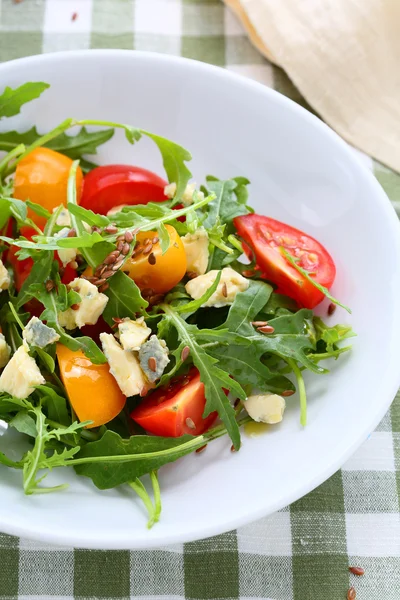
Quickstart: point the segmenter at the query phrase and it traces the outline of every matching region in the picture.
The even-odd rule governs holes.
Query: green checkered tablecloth
[[[149,551],[91,551],[68,548],[57,548],[0,534],[0,599],[93,599],[97,598],[210,599],[343,600],[350,585],[356,586],[358,600],[400,600],[400,395],[378,428],[339,472],[313,492],[287,508],[258,522],[212,539]],[[282,71],[268,63],[250,45],[241,26],[219,0],[25,0],[19,2],[0,0],[0,61],[57,50],[96,48],[118,48],[148,50],[181,55],[212,63],[263,82],[304,105],[304,101]],[[367,157],[361,156],[378,178],[396,207],[400,208],[400,177]],[[348,572],[348,566],[356,564],[365,568],[365,576],[357,578]]]

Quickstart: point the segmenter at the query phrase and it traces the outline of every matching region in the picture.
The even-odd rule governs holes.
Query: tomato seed
[[[153,252],[151,252],[148,257],[148,261],[150,265],[155,265],[156,263],[156,258]]]
[[[228,295],[227,285],[226,282],[223,282],[221,290],[222,294],[226,299]]]
[[[364,575],[365,571],[362,567],[352,566],[350,568],[349,566],[349,571],[353,574],[357,576],[361,576]]]
[[[354,587],[352,586],[348,589],[347,594],[347,600],[355,600],[356,598],[356,591]]]
[[[148,360],[148,366],[151,371],[155,372],[157,368],[157,362],[155,358],[156,357],[150,357]]]
[[[194,452],[198,453],[201,453],[202,452],[207,448],[207,444],[203,445],[205,446],[202,446],[195,450],[197,451]]]
[[[274,332],[274,328],[272,326],[268,325],[266,326],[258,327],[257,329],[260,333],[269,334],[273,333]]]
[[[187,427],[192,428],[190,429],[195,429],[196,427],[196,426],[193,420],[189,417],[185,420]]]
[[[336,310],[336,305],[332,303],[330,303],[327,310],[328,315],[331,316]]]
[[[72,304],[70,308],[75,311],[77,311],[79,309],[80,305],[76,303],[74,304]]]
[[[189,346],[185,346],[182,350],[181,355],[181,359],[183,363],[188,357],[190,353],[190,349]]]
[[[295,394],[295,391],[293,390],[286,390],[281,393],[282,398],[283,397],[287,397],[291,396]]]

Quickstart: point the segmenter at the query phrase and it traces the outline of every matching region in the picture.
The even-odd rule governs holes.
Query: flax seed
[[[271,334],[274,332],[274,328],[271,326],[267,325],[267,326],[258,327],[257,330],[258,331],[261,333],[267,334]]]
[[[159,242],[159,238],[157,236],[153,238],[152,241],[153,244],[157,244]]]
[[[236,452],[236,450],[233,444],[230,449],[230,450],[232,453]]]
[[[104,278],[100,278],[102,279],[98,279],[95,284],[98,288],[99,287],[105,283],[106,283],[106,279]]]
[[[156,258],[153,252],[151,252],[148,257],[148,261],[150,265],[155,265],[156,263]]]
[[[125,242],[125,235],[122,235],[118,236],[116,241],[119,242]]]
[[[327,313],[330,317],[336,310],[336,305],[332,303],[330,303],[327,310]]]
[[[189,279],[193,279],[197,277],[197,273],[193,271],[188,271],[186,274],[187,278]]]
[[[121,252],[125,257],[130,251],[130,246],[129,244],[125,242],[122,248]]]
[[[107,279],[114,275],[116,273],[112,270],[107,270],[102,273],[103,278]]]
[[[283,397],[287,397],[291,396],[295,394],[295,391],[293,390],[286,390],[281,393],[282,398]]]
[[[55,287],[55,284],[53,280],[48,280],[45,284],[45,288],[47,292],[51,292]]]
[[[70,229],[67,235],[68,238],[75,237],[76,237],[76,230],[72,228],[73,229]]]
[[[97,277],[93,277],[89,276],[91,277],[82,276],[82,278],[86,279],[88,281],[93,284],[97,282],[98,278]]]
[[[132,254],[132,258],[134,258],[138,256],[143,253],[143,249],[142,247],[138,247]]]
[[[125,242],[126,242],[130,244],[133,240],[135,234],[133,232],[129,231],[126,231],[124,237]],[[135,231],[137,231],[136,229]]]
[[[356,591],[354,587],[352,586],[348,589],[347,594],[347,600],[355,600],[356,598]]]
[[[102,229],[96,226],[92,226],[91,228],[93,233],[94,232],[101,233],[102,230],[100,230]]]
[[[113,224],[111,224],[104,228],[105,233],[114,234],[118,232],[118,228]]]
[[[362,567],[355,566],[351,566],[350,568],[349,566],[349,571],[353,574],[357,576],[361,576],[364,575],[365,571]]]
[[[121,267],[124,262],[125,258],[124,256],[123,258],[121,258],[113,265],[112,270],[116,271],[117,270]]]
[[[228,295],[227,285],[226,282],[223,282],[221,290],[222,294],[226,299]]]
[[[152,245],[153,244],[149,243],[146,245],[145,246],[143,250],[143,254],[145,255],[149,254],[152,250]]]
[[[250,323],[255,327],[263,327],[268,325],[268,322],[266,321],[254,321]]]
[[[118,317],[112,317],[112,319],[115,323],[119,324],[123,322],[123,319]]]
[[[150,288],[144,288],[142,291],[142,296],[145,297],[150,297],[154,295],[154,290]]]
[[[74,304],[72,304],[70,308],[75,311],[77,311],[79,309],[80,305],[76,303]]]
[[[125,242],[121,240],[117,244],[117,249],[119,253],[121,252],[123,247],[124,247]]]
[[[194,452],[198,453],[201,453],[202,452],[207,448],[207,444],[203,445],[205,446],[202,446],[195,450],[197,451]]]
[[[106,291],[109,287],[109,283],[105,282],[107,283],[105,283],[98,288],[100,293],[102,293]]]
[[[188,357],[190,353],[190,349],[189,346],[185,346],[182,350],[181,355],[181,359],[183,363]]]
[[[61,276],[62,278],[65,273],[65,268],[63,267],[59,267],[59,272],[60,278]]]
[[[151,243],[151,240],[149,238],[145,238],[143,241],[143,245],[145,246]]]
[[[196,427],[196,426],[193,420],[189,417],[185,420],[187,427],[189,427],[191,429],[195,429]]]
[[[238,407],[240,403],[240,399],[238,398],[237,398],[234,403],[234,408],[237,408]]]
[[[155,372],[157,368],[157,362],[155,357],[150,357],[148,360],[148,366],[151,371]]]

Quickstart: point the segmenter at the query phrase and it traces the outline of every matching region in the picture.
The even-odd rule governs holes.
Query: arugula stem
[[[5,168],[7,167],[9,163],[12,159],[17,157],[20,155],[24,152],[26,148],[24,144],[21,144],[17,146],[6,155],[0,162],[0,176]]]
[[[153,486],[154,502],[155,512],[154,516],[155,522],[158,522],[160,517],[161,511],[162,510],[161,495],[157,471],[152,471],[150,474],[150,478]]]
[[[32,492],[31,487],[35,488],[35,479],[40,459],[44,451],[45,443],[44,437],[45,429],[45,415],[41,412],[36,414],[36,424],[37,434],[32,452],[33,460],[24,467],[23,485],[25,494],[31,494]]]
[[[17,323],[23,331],[24,328],[24,325],[20,319],[12,303],[10,302],[8,302],[11,312],[13,315]]]
[[[351,350],[352,346],[346,346],[346,347],[335,349],[337,350],[332,350],[331,352],[319,353],[312,353],[308,354],[308,357],[315,361],[323,360],[331,358],[335,358],[337,357],[341,354],[350,350]]]
[[[300,400],[300,422],[302,426],[306,426],[307,420],[307,401],[306,390],[304,381],[301,369],[298,366],[295,360],[291,359],[285,359],[288,364],[294,372],[297,382],[297,386],[299,394]]]
[[[228,236],[228,240],[236,249],[242,253],[243,253],[243,248],[241,242],[232,234]]]
[[[147,524],[148,530],[152,527],[158,519],[156,519],[156,512],[152,502],[148,493],[140,479],[136,478],[133,482],[128,482],[128,484],[136,493],[142,501],[144,505],[148,512],[149,519]]]

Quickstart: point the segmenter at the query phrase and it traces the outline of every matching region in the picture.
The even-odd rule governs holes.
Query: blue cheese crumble
[[[54,329],[46,325],[38,318],[35,316],[30,319],[23,332],[23,337],[29,345],[32,345],[41,348],[43,348],[48,345],[56,342],[61,338]]]
[[[139,351],[139,359],[141,367],[149,381],[153,383],[161,377],[167,365],[170,361],[168,357],[168,349],[164,340],[159,340],[156,335],[152,335],[149,340],[142,345]]]

